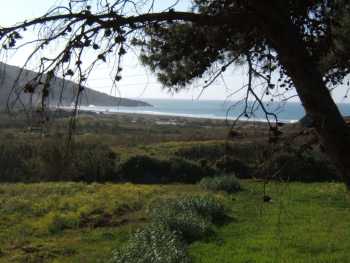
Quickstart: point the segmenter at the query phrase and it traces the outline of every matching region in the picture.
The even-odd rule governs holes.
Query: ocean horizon
[[[89,111],[100,113],[129,113],[167,116],[212,119],[222,119],[235,120],[241,115],[244,109],[244,104],[243,102],[219,100],[197,100],[175,99],[143,99],[141,100],[152,105],[152,107],[131,107],[119,106],[111,107],[91,105],[87,106],[80,106],[80,110]],[[274,102],[266,104],[267,110],[276,114],[279,122],[295,122],[301,119],[305,114],[304,109],[300,103],[296,102],[289,102],[279,103]],[[262,109],[251,101],[249,104],[250,108],[254,108],[252,114],[249,118],[241,116],[240,120],[255,121],[267,121],[266,117]],[[341,112],[345,116],[350,116],[350,103],[339,103],[338,106]],[[269,118],[272,122],[275,119]]]

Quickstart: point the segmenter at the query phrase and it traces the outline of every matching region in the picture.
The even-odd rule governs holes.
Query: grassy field
[[[219,229],[214,239],[207,242],[198,242],[192,245],[190,250],[195,262],[207,263],[221,262],[225,263],[262,262],[291,262],[315,263],[348,262],[350,255],[350,197],[342,184],[323,183],[319,184],[285,183],[275,183],[267,185],[267,194],[272,197],[272,201],[268,203],[262,203],[263,185],[255,183],[244,183],[245,191],[232,197],[231,206],[235,221]]]
[[[204,192],[194,185],[145,186],[128,184],[121,185],[112,184],[51,183],[29,184],[0,185],[0,262],[105,262],[110,258],[113,249],[121,246],[135,229],[142,226],[148,220],[146,210],[152,200],[178,196],[182,194],[198,195]],[[216,228],[214,234],[206,239],[190,244],[189,252],[194,262],[243,262],[346,262],[350,256],[350,198],[342,184],[328,183],[309,184],[295,183],[268,183],[266,190],[272,201],[267,203],[262,202],[263,192],[263,182],[243,181],[244,191],[231,195],[219,193],[228,209],[232,220],[226,224]]]
[[[183,193],[198,193],[199,189],[193,186],[140,186],[128,184],[119,185],[115,184],[54,183],[53,183],[43,183],[39,184],[24,184],[0,185],[0,262],[104,262],[111,257],[112,249],[121,245],[131,231],[146,222],[145,211],[150,201],[157,198]]]

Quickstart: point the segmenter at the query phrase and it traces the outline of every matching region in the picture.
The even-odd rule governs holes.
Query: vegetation
[[[111,262],[116,263],[127,263],[131,262],[146,263],[187,263],[191,262],[184,245],[178,238],[177,233],[169,231],[169,229],[157,224],[158,225],[150,225],[134,233],[126,245],[121,249],[114,252]]]
[[[249,178],[257,175],[257,171],[263,171],[257,158],[267,150],[274,152],[270,167],[279,171],[285,162],[273,161],[275,157],[290,161],[291,151],[275,151],[276,146],[269,145],[263,129],[260,135],[246,133],[238,140],[225,141],[221,136],[227,129],[225,122],[188,120],[182,131],[174,132],[174,127],[165,125],[158,130],[153,118],[140,117],[140,123],[129,122],[133,116],[123,116],[116,120],[108,116],[84,115],[77,119],[78,129],[71,146],[73,150],[67,155],[66,139],[63,135],[68,121],[65,117],[54,119],[49,130],[43,134],[26,131],[24,122],[9,122],[0,130],[1,144],[1,178],[10,178],[12,183],[0,183],[0,262],[109,262],[130,262],[136,258],[152,263],[156,254],[166,262],[232,262],[245,262],[250,259],[254,262],[270,262],[272,257],[277,261],[293,262],[296,257],[302,262],[323,261],[343,262],[348,255],[349,217],[347,211],[349,200],[343,185],[332,183],[279,183],[270,181],[264,186],[264,182],[237,179],[232,176],[223,176],[225,171],[246,171]],[[318,162],[309,169],[315,177],[320,171],[319,167],[326,164],[319,152],[311,152],[308,157]],[[303,171],[306,167],[298,160],[287,171],[300,164],[298,181],[309,178]],[[106,182],[132,181],[133,178],[153,185],[114,184]],[[215,126],[216,136],[203,129],[193,137],[197,128],[210,125]],[[181,182],[187,184],[155,184],[159,178],[165,182]],[[264,194],[273,199],[267,203],[262,202]],[[66,163],[66,156],[76,156],[72,161]],[[156,130],[155,134],[149,134],[147,129]],[[225,154],[221,158],[216,152]],[[198,185],[190,184],[201,180]],[[55,183],[42,181],[60,181]]]
[[[184,241],[190,242],[207,236],[211,231],[211,223],[216,221],[223,220],[225,214],[223,206],[216,200],[211,197],[188,197],[184,198],[179,197],[174,200],[162,200],[154,207],[152,207],[151,214],[151,219],[157,224],[164,226],[179,235]]]
[[[128,184],[119,185],[115,184],[53,183],[42,183],[38,184],[0,184],[0,251],[0,262],[50,262],[54,260],[61,262],[97,262],[102,259],[106,261],[111,257],[113,249],[120,246],[127,238],[128,234],[147,220],[147,208],[154,198],[170,197],[182,193],[191,193],[195,194],[200,191],[192,186],[140,186]]]
[[[199,183],[199,184],[203,189],[211,191],[223,191],[229,193],[233,193],[237,192],[241,190],[241,186],[240,183],[237,178],[233,175],[221,175],[223,176],[210,177],[206,177],[202,179]]]
[[[190,12],[176,12],[173,5],[162,12],[152,13],[154,1],[146,1],[140,6],[133,1],[114,1],[103,3],[98,2],[93,6],[84,1],[69,1],[65,6],[55,6],[51,11],[36,18],[0,30],[0,42],[3,50],[16,50],[21,47],[31,46],[33,51],[28,60],[36,58],[35,54],[41,55],[39,71],[35,77],[18,87],[18,92],[42,94],[42,111],[44,111],[47,99],[54,94],[53,84],[58,76],[78,78],[77,103],[84,90],[83,84],[98,61],[107,62],[108,55],[115,59],[114,81],[119,82],[122,78],[123,68],[121,62],[131,44],[140,46],[142,62],[158,75],[158,79],[169,88],[177,91],[208,73],[209,79],[204,81],[204,87],[210,86],[231,65],[246,65],[248,69],[247,84],[241,88],[246,90],[244,115],[251,116],[258,106],[263,110],[271,126],[271,131],[275,136],[279,136],[277,116],[268,110],[262,96],[268,97],[272,100],[281,97],[281,93],[294,89],[305,108],[307,114],[312,118],[314,127],[323,142],[328,154],[341,172],[344,180],[350,187],[350,138],[347,126],[329,91],[345,82],[349,72],[350,60],[346,45],[349,41],[347,26],[349,22],[349,2],[344,0],[329,1],[325,0],[306,1],[300,0],[291,0],[284,2],[273,0],[263,3],[259,0],[231,1],[218,1],[194,0]],[[47,33],[37,38],[32,39],[24,33],[27,29]],[[56,47],[58,42],[63,43],[50,58],[44,56]],[[83,62],[85,54],[89,54],[88,65]],[[256,83],[260,83],[261,91],[257,91]],[[252,98],[256,103],[250,104]]]
[[[111,182],[158,183],[195,183],[205,177],[228,173],[233,173],[239,178],[266,178],[274,180],[321,181],[339,181],[334,168],[324,156],[318,151],[309,151],[300,155],[298,148],[308,141],[300,136],[300,142],[294,144],[294,149],[283,147],[283,139],[279,147],[267,143],[266,133],[267,125],[260,124],[259,130],[254,133],[243,125],[241,129],[245,135],[239,139],[225,140],[225,133],[229,129],[224,121],[206,120],[179,120],[182,126],[178,132],[174,132],[177,128],[172,125],[157,125],[158,118],[142,116],[132,116],[120,115],[117,119],[110,116],[98,116],[83,114],[77,119],[78,130],[69,148],[65,134],[69,119],[65,117],[58,117],[52,121],[44,137],[39,132],[29,132],[22,116],[17,116],[17,122],[0,113],[0,117],[5,126],[0,130],[0,164],[2,168],[0,175],[0,182],[33,182],[56,181]],[[204,127],[213,127],[214,133],[209,129],[200,129]]]
[[[328,164],[318,150],[307,152],[288,152],[289,148],[277,151],[282,136],[276,114],[268,110],[265,101],[279,99],[293,90],[299,97],[326,152],[336,166],[346,184],[350,189],[350,141],[349,130],[329,91],[345,82],[349,74],[350,58],[347,48],[350,4],[346,1],[261,0],[225,1],[194,0],[190,12],[177,12],[171,7],[162,12],[152,13],[154,1],[144,1],[140,6],[134,1],[97,1],[93,7],[86,1],[70,1],[65,5],[57,6],[42,16],[0,29],[0,51],[34,47],[26,65],[40,55],[38,71],[28,80],[22,80],[27,71],[23,70],[13,85],[16,102],[29,95],[41,96],[41,106],[36,113],[42,117],[43,132],[35,135],[36,126],[24,133],[19,122],[6,126],[2,123],[0,153],[0,181],[9,183],[0,185],[0,262],[94,262],[111,260],[115,262],[202,262],[348,262],[350,247],[349,194],[343,185],[327,182],[315,184],[316,180],[329,181],[334,179],[333,167]],[[47,125],[46,107],[57,90],[58,77],[77,79],[75,101],[79,103],[89,72],[100,62],[107,62],[108,56],[115,57],[114,82],[122,80],[122,58],[132,45],[139,47],[142,62],[152,70],[166,87],[176,91],[206,75],[202,88],[208,87],[232,65],[246,65],[247,81],[242,87],[245,91],[243,116],[251,117],[259,106],[264,111],[269,127],[269,145],[266,137],[250,137],[235,141],[238,134],[231,133],[229,142],[222,139],[223,124],[208,132],[206,125],[191,126],[186,134],[178,129],[161,128],[140,119],[133,125],[83,116],[76,125],[62,115],[53,116],[53,126]],[[80,133],[71,141],[66,140],[61,128],[67,125],[80,128]],[[259,177],[262,181],[248,180],[239,183],[233,176],[216,176],[223,172],[234,173],[243,178]],[[160,183],[194,183],[201,180],[199,185],[156,185]],[[134,182],[154,185],[110,184],[105,182]],[[310,183],[270,181],[270,178]],[[41,183],[45,181],[68,181],[57,183]],[[34,30],[37,34],[26,34],[26,30]],[[84,59],[84,54],[89,54],[88,64]],[[35,184],[25,184],[17,182],[42,182]]]
[[[151,224],[135,232],[130,239],[127,245],[115,252],[113,258],[112,262],[155,262],[164,263],[191,262],[186,251],[186,243],[202,238],[209,234],[212,221],[221,218],[225,215],[223,207],[218,200],[204,196],[188,196],[186,197],[180,197],[155,201],[156,205],[151,207]]]
[[[198,241],[190,245],[189,253],[194,262],[212,263],[217,262],[236,262],[240,263],[247,262],[257,262],[261,263],[274,262],[299,263],[336,262],[346,262],[349,248],[349,242],[347,234],[350,230],[349,217],[349,195],[344,185],[331,183],[315,183],[311,184],[295,183],[270,183],[266,185],[266,193],[272,198],[271,202],[263,203],[263,185],[259,183],[248,182],[244,181],[242,186],[245,190],[238,193],[228,202],[235,220],[231,223],[220,227],[216,233],[216,238],[204,241]]]
[[[116,154],[108,147],[104,145],[87,143],[79,143],[69,146],[53,139],[45,140],[36,143],[28,142],[17,142],[14,140],[0,143],[0,164],[2,168],[0,175],[0,182],[33,182],[56,181],[77,181],[94,182],[117,181],[115,170]]]
[[[334,166],[322,158],[319,154],[307,152],[301,153],[284,151],[280,152],[277,152],[256,171],[256,177],[263,178],[270,180],[293,181],[311,182],[334,181],[339,181],[340,179]]]
[[[346,262],[349,256],[350,232],[349,196],[344,186],[338,183],[268,183],[265,191],[273,200],[268,203],[263,203],[263,186],[261,182],[243,181],[242,186],[245,190],[232,195],[219,194],[214,197],[209,197],[199,187],[190,185],[152,186],[140,186],[128,184],[119,185],[111,184],[53,183],[31,184],[8,184],[0,186],[0,251],[0,262],[92,262],[107,261],[113,256],[112,251],[121,249],[126,244],[135,247],[128,250],[137,252],[136,247],[145,245],[143,239],[148,237],[150,231],[164,231],[160,228],[156,229],[147,227],[149,220],[150,208],[172,199],[170,206],[181,211],[194,209],[202,215],[213,215],[213,218],[222,218],[222,208],[211,201],[219,198],[226,208],[225,213],[234,220],[225,220],[225,224],[212,225],[210,235],[204,239],[197,239],[189,244],[187,255],[195,262],[243,262],[281,262],[294,263],[296,258],[301,262]],[[184,243],[160,243],[157,237],[152,241],[169,256],[172,249],[181,249]],[[163,240],[174,240],[173,231],[162,233]],[[142,232],[135,243],[126,241],[134,240],[134,234],[137,229]],[[153,236],[159,236],[161,232],[155,232]],[[189,196],[203,196],[198,199]],[[184,199],[178,197],[186,195]]]
[[[175,182],[182,183],[194,183],[206,176],[213,174],[215,172],[208,167],[200,167],[197,163],[188,161],[181,158],[171,158],[167,160],[158,159],[153,157],[143,156],[132,156],[124,162],[120,164],[120,168],[118,172],[120,174],[122,181],[147,184],[152,183],[171,183]]]

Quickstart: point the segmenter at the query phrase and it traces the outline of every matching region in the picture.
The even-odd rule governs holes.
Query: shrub
[[[171,181],[177,182],[190,183],[194,183],[198,182],[202,178],[214,174],[214,170],[209,167],[205,165],[199,165],[198,163],[187,160],[186,160],[182,158],[175,157],[170,159],[169,162],[170,165],[168,174],[170,175],[171,179]]]
[[[34,152],[33,148],[29,144],[25,144],[20,142],[12,141],[2,142],[0,146],[0,182],[15,182],[26,181],[27,169],[26,165],[26,161],[34,156]]]
[[[241,190],[241,186],[238,180],[235,176],[231,175],[222,175],[224,176],[209,177],[203,178],[200,182],[199,184],[203,189],[213,191],[224,191],[228,193],[233,193],[237,192]]]
[[[73,152],[72,161],[73,170],[75,174],[74,181],[96,182],[117,181],[115,165],[116,160],[117,156],[108,146],[100,144],[95,144],[81,143],[76,145]]]
[[[160,183],[164,183],[166,176],[169,171],[169,164],[165,161],[150,157],[141,155],[136,155],[138,156],[133,156],[128,159],[120,165],[119,170],[119,174],[123,181],[135,183],[145,184]]]
[[[226,150],[225,145],[221,144],[222,143],[219,143],[215,144],[199,144],[194,146],[178,149],[175,153],[176,156],[192,160],[196,160],[205,159],[214,160],[218,159],[225,154]]]
[[[182,211],[179,213],[170,207],[165,207],[165,208],[158,210],[153,214],[152,218],[157,224],[162,225],[168,228],[181,236],[185,240],[189,242],[200,239],[200,238],[204,237],[210,233],[211,227],[209,220],[201,216],[194,211],[189,210],[187,211]]]
[[[225,209],[223,205],[218,200],[213,197],[206,195],[201,196],[192,196],[182,197],[172,202],[167,201],[168,205],[173,207],[173,209],[179,212],[184,211],[190,211],[188,210],[194,211],[203,217],[207,218],[211,221],[221,220],[225,215]]]
[[[161,160],[159,159],[141,155],[137,155],[129,158],[120,165],[118,173],[123,181],[142,184],[160,184],[177,182],[180,183],[194,183],[200,180],[200,179],[213,173],[212,169],[205,167],[203,168],[196,163],[180,158],[173,158],[169,160]]]
[[[190,260],[186,252],[186,249],[184,245],[179,239],[175,232],[172,231],[161,225],[152,224],[141,230],[136,231],[129,241],[126,246],[121,249],[114,251],[111,263],[185,263],[189,263]]]
[[[226,155],[217,161],[215,165],[218,170],[225,173],[233,173],[239,178],[249,178],[249,168],[246,164],[239,160],[227,155]]]
[[[150,212],[152,223],[142,230],[138,230],[130,239],[126,246],[120,249],[115,251],[111,262],[114,263],[172,263],[189,263],[190,259],[187,254],[185,245],[184,240],[188,242],[195,240],[204,236],[210,232],[212,221],[225,215],[224,208],[217,199],[207,196],[189,196],[172,199],[162,199],[161,201],[155,202],[151,205]]]
[[[265,162],[263,166],[257,173],[257,177],[280,180],[294,181],[311,182],[333,181],[337,181],[340,179],[337,174],[335,168],[324,158],[320,156],[317,157],[315,153],[307,153],[299,154],[292,152],[279,152],[273,155],[269,160]]]
[[[197,144],[192,146],[179,149],[174,153],[176,156],[190,160],[198,161],[202,159],[210,160],[211,164],[213,164],[224,156],[232,156],[247,163],[253,163],[256,161],[256,157],[263,149],[262,145],[255,143],[232,143],[224,142],[226,143],[218,142],[213,143],[205,143]]]
[[[177,233],[187,241],[191,241],[199,239],[207,235],[211,232],[211,224],[213,221],[217,221],[225,216],[225,212],[223,207],[215,198],[195,196],[197,197],[182,197],[178,199],[166,199],[159,202],[150,209],[151,219]]]
[[[78,143],[69,148],[65,145],[58,141],[49,139],[36,144],[28,142],[19,142],[11,141],[0,144],[0,182],[30,182],[53,181],[73,181],[98,182],[113,181],[117,180],[115,168],[116,156],[112,150],[107,146],[98,144],[82,143]]]

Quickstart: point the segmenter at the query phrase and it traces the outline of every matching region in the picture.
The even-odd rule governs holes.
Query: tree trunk
[[[285,68],[294,85],[307,114],[311,116],[314,122],[314,126],[327,153],[330,158],[335,164],[346,185],[350,190],[350,132],[343,118],[323,80],[317,64],[308,52],[304,43],[297,31],[290,23],[287,27],[280,24],[271,31],[272,43],[278,54],[281,63]]]

